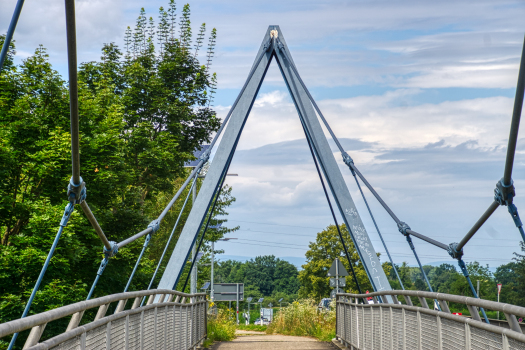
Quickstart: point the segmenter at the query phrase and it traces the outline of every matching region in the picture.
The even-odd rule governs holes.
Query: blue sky
[[[338,136],[360,169],[401,219],[407,222],[413,229],[446,243],[460,240],[492,200],[494,186],[502,174],[519,61],[525,30],[525,3],[521,1],[289,1],[274,3],[263,1],[190,1],[194,25],[204,22],[218,30],[216,56],[212,68],[218,75],[218,90],[215,106],[221,118],[225,115],[241,88],[268,25],[280,25],[300,73]],[[238,201],[230,208],[230,223],[242,227],[233,236],[239,240],[217,243],[229,255],[249,257],[265,254],[287,257],[302,257],[314,235],[332,222],[296,113],[277,68],[272,65],[245,129],[230,171],[240,176],[227,179]],[[158,7],[167,5],[167,1],[132,1],[77,1],[77,27],[79,62],[98,59],[102,43],[113,42],[122,45],[124,31],[127,25],[133,26],[140,8],[146,5],[147,14],[156,17]],[[33,52],[39,43],[48,48],[51,61],[62,74],[66,72],[63,2],[54,0],[26,0],[16,35],[19,61]],[[505,208],[500,208],[465,249],[465,261],[475,260],[494,266],[510,261],[518,248],[519,234]],[[409,248],[392,221],[367,192],[369,200],[395,261],[415,263]],[[378,252],[384,252],[349,171],[341,162],[341,169]],[[517,192],[516,204],[525,214],[524,142],[520,139],[514,175]],[[448,260],[446,253],[416,240],[416,246],[424,263]],[[15,0],[0,0],[0,31],[5,32]]]

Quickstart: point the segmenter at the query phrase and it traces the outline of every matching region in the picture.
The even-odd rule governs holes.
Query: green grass
[[[254,324],[247,325],[239,324],[241,325],[237,325],[237,329],[241,330],[252,331],[260,331],[264,332],[267,330],[268,326],[264,325],[263,326],[259,325],[252,325]]]

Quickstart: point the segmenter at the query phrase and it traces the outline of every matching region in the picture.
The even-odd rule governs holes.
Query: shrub
[[[229,310],[217,309],[217,315],[208,315],[208,322],[207,326],[208,340],[212,342],[215,341],[232,341],[235,337],[236,323],[234,314]]]
[[[303,336],[311,336],[323,341],[329,341],[335,337],[335,324],[336,316],[334,307],[329,311],[318,311],[317,304],[313,299],[303,299],[292,303],[288,306],[283,308],[275,318],[266,331],[268,334],[277,333],[288,335]]]

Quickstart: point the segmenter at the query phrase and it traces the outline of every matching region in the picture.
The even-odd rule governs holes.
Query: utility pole
[[[480,280],[477,280],[477,293],[479,299],[480,297]]]

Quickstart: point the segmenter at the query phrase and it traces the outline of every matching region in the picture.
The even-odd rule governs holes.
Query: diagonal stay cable
[[[182,207],[166,244],[163,251],[153,275],[147,288],[147,290],[150,290],[153,283],[159,270],[159,269],[168,249],[177,227],[184,211],[187,203],[192,192],[194,186],[196,186],[197,178],[196,176],[189,190]],[[146,298],[143,298],[141,305],[141,307],[143,303]]]
[[[206,224],[202,233],[191,264],[182,289],[180,290],[184,291],[186,287],[193,268],[196,262],[197,256],[199,252],[211,220],[218,200],[224,184],[226,177],[227,172],[229,168],[233,154],[231,154],[228,161],[227,165],[223,171],[222,178],[218,187],[215,192],[216,192],[213,204],[207,218]],[[173,285],[173,289],[177,288]]]
[[[352,261],[347,248],[336,217],[324,182],[313,148],[306,129],[303,124],[304,131],[307,135],[306,139],[317,171],[319,177],[323,188],[324,193],[330,209],[337,230],[347,259],[351,270],[353,275],[354,281],[359,291],[359,294],[363,294],[355,272]]]
[[[353,175],[360,192],[365,203],[369,213],[372,220],[383,245],[391,263],[399,282],[402,289],[405,290],[404,286],[392,258],[385,242],[377,224],[367,200],[361,187],[357,178],[354,173]]]
[[[7,32],[5,38],[2,49],[0,53],[0,73],[1,73],[6,58],[8,54],[10,45],[17,25],[24,2],[24,0],[18,0]]]

